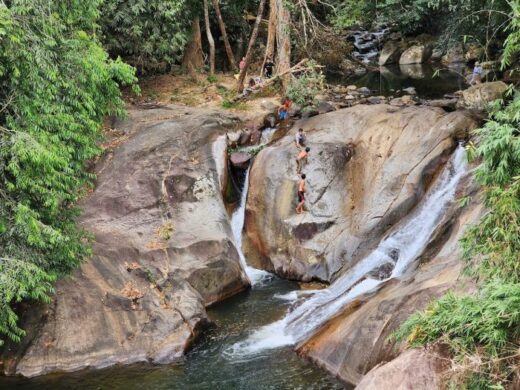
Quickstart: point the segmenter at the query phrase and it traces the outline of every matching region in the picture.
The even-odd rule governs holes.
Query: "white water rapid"
[[[224,355],[234,359],[257,354],[264,350],[298,343],[310,337],[314,332],[355,298],[378,289],[389,280],[401,276],[424,250],[437,226],[441,221],[446,210],[454,199],[457,187],[467,170],[467,166],[464,148],[460,145],[430,191],[410,216],[384,238],[375,250],[344,274],[326,289],[314,291],[309,298],[302,302],[286,314],[285,318],[256,330],[246,340],[233,344],[225,350]],[[388,265],[393,268],[391,275],[381,281],[369,275],[384,265]]]
[[[250,281],[252,286],[254,286],[263,281],[269,279],[272,275],[265,271],[256,269],[248,265],[242,250],[242,234],[245,218],[245,211],[249,185],[249,176],[250,168],[248,168],[245,177],[239,206],[232,215],[231,224],[235,245],[239,254],[240,261],[243,268]]]

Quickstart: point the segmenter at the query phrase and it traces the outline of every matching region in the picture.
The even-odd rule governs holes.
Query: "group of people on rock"
[[[304,213],[305,195],[306,190],[305,185],[306,175],[302,172],[303,168],[307,163],[307,158],[310,151],[310,147],[306,146],[306,136],[304,132],[303,128],[300,128],[297,133],[295,137],[295,144],[299,151],[296,159],[297,173],[300,177],[297,194],[298,202],[296,209],[296,213],[299,214]]]
[[[300,214],[304,212],[305,197],[306,189],[305,185],[306,175],[302,171],[307,162],[310,149],[306,144],[306,136],[303,129],[300,128],[295,137],[295,144],[298,149],[298,153],[296,159],[297,173],[299,177],[298,189],[297,194],[298,202],[295,213]],[[290,113],[292,102],[288,97],[284,97],[281,105],[278,109],[278,117],[280,122],[280,126],[287,126],[289,121]],[[261,88],[263,81],[262,77],[257,77],[255,78],[250,78],[244,91],[244,95],[248,95],[258,88]],[[270,57],[267,57],[262,70],[262,75],[268,79],[272,77],[274,68],[275,65]],[[243,57],[239,65],[240,71],[244,70],[246,66],[246,58]]]

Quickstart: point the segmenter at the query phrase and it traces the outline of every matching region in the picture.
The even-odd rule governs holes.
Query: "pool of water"
[[[333,85],[347,85],[351,84],[361,87],[366,87],[372,90],[375,95],[390,96],[397,96],[399,91],[411,87],[415,88],[418,96],[422,98],[431,99],[441,98],[446,94],[450,94],[454,92],[468,87],[464,74],[464,64],[454,67],[446,67],[440,64],[415,64],[413,65],[394,65],[385,67],[381,67],[362,76],[346,77],[335,74],[331,74],[327,76],[328,82]]]
[[[217,326],[208,331],[202,339],[198,341],[181,362],[172,365],[156,366],[142,364],[98,370],[90,370],[69,374],[57,374],[34,378],[29,380],[20,378],[0,378],[0,390],[39,390],[43,389],[64,390],[74,389],[116,390],[209,389],[306,389],[342,389],[346,387],[328,374],[300,357],[290,348],[285,348],[267,351],[263,354],[241,360],[229,360],[223,352],[226,347],[244,338],[251,332],[284,316],[290,304],[273,296],[298,289],[298,284],[277,278],[273,278],[254,289],[234,297],[209,309],[208,314]]]

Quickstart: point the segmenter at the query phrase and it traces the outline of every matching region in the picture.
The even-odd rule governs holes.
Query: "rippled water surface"
[[[173,389],[271,389],[340,389],[345,388],[337,380],[310,363],[296,355],[292,348],[286,348],[267,351],[263,354],[241,360],[226,359],[225,348],[242,339],[255,329],[283,317],[288,308],[288,302],[272,298],[276,294],[283,294],[298,289],[297,284],[274,278],[263,286],[257,286],[253,290],[230,299],[208,310],[211,319],[216,323],[216,327],[207,332],[205,337],[197,343],[182,362],[173,365],[161,366],[138,365],[100,370],[85,371],[78,373],[46,376],[29,380],[14,378],[0,378],[0,390],[33,390],[50,389],[57,390],[82,389],[119,390],[148,389],[152,390]]]

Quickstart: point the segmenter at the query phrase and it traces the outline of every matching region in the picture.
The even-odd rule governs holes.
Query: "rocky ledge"
[[[462,111],[447,113],[439,108],[422,106],[400,107],[381,104],[377,105],[358,105],[297,122],[294,127],[306,129],[308,145],[311,149],[308,160],[303,172],[307,174],[307,212],[301,215],[295,214],[297,181],[296,162],[297,149],[291,135],[260,152],[254,161],[250,176],[250,188],[246,211],[246,246],[249,260],[257,266],[273,271],[284,277],[306,281],[313,280],[332,281],[340,270],[349,268],[365,255],[390,227],[406,215],[419,201],[433,178],[456,146],[458,139],[464,139],[477,123]]]
[[[50,305],[29,308],[22,315],[28,334],[22,345],[5,347],[3,357],[5,373],[34,376],[56,371],[72,371],[90,367],[99,367],[145,361],[167,363],[179,358],[208,321],[204,307],[246,289],[248,282],[241,268],[221,194],[226,172],[226,137],[217,138],[224,130],[238,120],[235,116],[217,111],[168,106],[146,110],[131,109],[128,120],[115,125],[121,137],[113,143],[116,147],[97,166],[98,181],[95,190],[81,205],[84,211],[81,223],[94,237],[92,258],[69,277],[57,282],[55,298]]]

